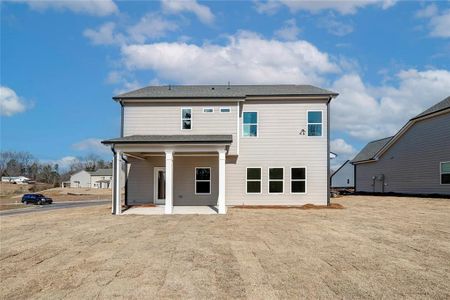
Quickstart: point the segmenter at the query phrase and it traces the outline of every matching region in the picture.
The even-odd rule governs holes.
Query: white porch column
[[[225,168],[226,152],[225,150],[221,150],[220,152],[219,150],[219,174],[218,205],[218,210],[219,214],[226,214],[225,195],[225,184],[226,180],[225,176],[226,176]]]
[[[121,176],[121,155],[120,151],[116,151],[115,155],[114,156],[114,161],[113,165],[114,167],[113,172],[114,170],[113,183],[113,213],[116,215],[120,215],[121,213],[122,208],[121,203],[121,184],[120,180]]]
[[[173,206],[173,152],[172,150],[169,150],[165,151],[165,171],[166,175],[165,196],[165,214],[172,214]]]

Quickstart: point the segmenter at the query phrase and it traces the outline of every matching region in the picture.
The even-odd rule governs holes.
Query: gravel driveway
[[[129,299],[174,298],[242,298],[265,299],[288,298],[419,298],[450,299],[450,200],[406,198],[354,196],[336,199],[347,208],[340,210],[295,210],[229,209],[227,215],[125,216],[111,216],[108,205],[80,208],[64,209],[32,214],[1,217],[0,299],[58,299],[125,298]]]

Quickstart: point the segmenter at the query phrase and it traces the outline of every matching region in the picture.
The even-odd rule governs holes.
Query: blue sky
[[[288,1],[205,2],[187,1],[86,1],[29,1],[1,2],[1,150],[31,151],[38,158],[64,164],[81,155],[94,152],[108,159],[110,152],[99,144],[99,140],[119,136],[120,107],[110,99],[114,94],[152,84],[241,83],[287,83],[312,84],[341,93],[332,106],[332,148],[340,157],[334,164],[351,157],[368,141],[394,134],[408,119],[450,94],[450,2],[359,1],[352,2]]]

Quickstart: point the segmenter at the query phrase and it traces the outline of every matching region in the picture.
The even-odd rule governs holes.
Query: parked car
[[[46,204],[50,204],[54,201],[52,199],[41,194],[27,194],[23,195],[21,202],[25,204],[26,205],[30,203],[41,205]]]

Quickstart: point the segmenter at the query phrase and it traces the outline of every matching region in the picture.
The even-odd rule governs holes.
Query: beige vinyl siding
[[[82,170],[72,175],[70,179],[70,184],[72,188],[79,188],[77,187],[84,188],[89,188],[91,185],[91,176],[89,172]]]
[[[246,101],[242,107],[242,111],[258,111],[258,137],[240,137],[240,154],[235,163],[229,158],[226,167],[226,199],[227,205],[234,204],[302,204],[306,203],[327,204],[327,161],[328,157],[327,148],[327,107],[326,102],[286,101]],[[290,167],[307,167],[307,194],[290,194]],[[302,129],[307,130],[307,110],[322,110],[323,133],[322,137],[308,137],[307,133],[300,135]],[[268,194],[268,167],[284,167],[284,194]],[[262,189],[261,194],[246,194],[246,167],[262,167]],[[242,129],[242,113],[239,123]]]
[[[218,194],[218,156],[174,156],[174,188],[173,195],[174,205],[216,205]],[[128,205],[147,203],[153,203],[154,199],[154,167],[165,167],[165,160],[164,156],[152,156],[144,160],[129,158],[130,165],[129,170],[127,194],[128,192]],[[207,195],[195,195],[195,167],[211,167],[211,194]]]
[[[385,192],[411,193],[428,194],[433,193],[450,194],[450,185],[440,185],[440,162],[450,161],[450,113],[446,113],[425,120],[419,121],[410,127],[399,140],[395,143],[375,162],[356,165],[356,191],[381,192],[381,182],[376,181],[375,191],[374,189],[372,177],[384,174],[385,180]]]
[[[237,154],[237,102],[217,102],[187,103],[159,103],[133,104],[129,103],[124,106],[124,136],[135,135],[154,134],[158,135],[187,134],[191,135],[210,134],[231,134],[233,137],[233,142],[230,148],[230,154]],[[181,108],[192,108],[192,130],[181,130]],[[220,107],[228,107],[232,110],[228,113],[220,113]],[[215,112],[209,113],[203,112],[203,108],[213,108]]]

